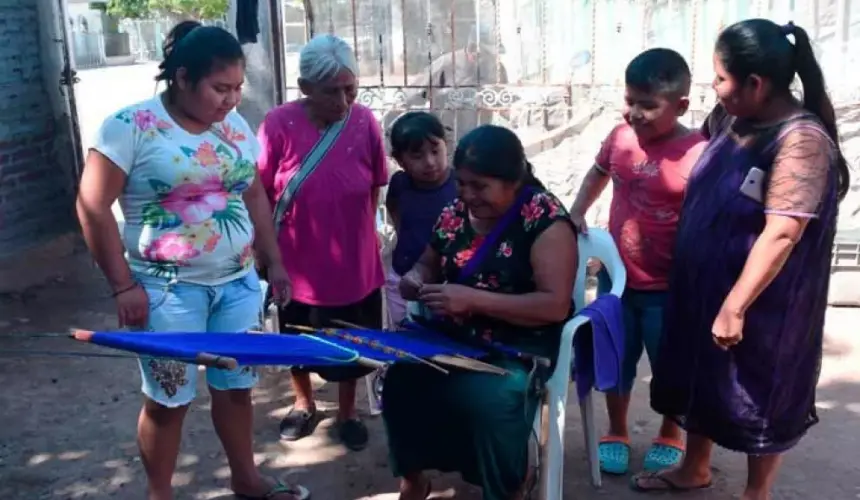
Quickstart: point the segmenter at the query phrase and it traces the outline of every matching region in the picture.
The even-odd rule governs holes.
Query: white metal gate
[[[712,46],[720,29],[743,18],[766,17],[781,23],[791,20],[807,29],[816,46],[838,114],[846,155],[852,165],[860,165],[860,88],[851,78],[850,68],[860,65],[860,5],[850,0],[476,0],[281,0],[285,59],[286,99],[297,98],[298,53],[311,32],[333,32],[353,45],[361,70],[359,101],[373,109],[385,127],[406,109],[428,109],[438,114],[457,138],[479,123],[494,122],[512,127],[522,138],[539,175],[565,202],[572,198],[602,139],[619,119],[625,65],[639,52],[654,45],[672,48],[684,55],[695,73],[688,124],[697,126],[712,106]],[[856,187],[842,207],[843,223],[858,225],[848,219],[860,218],[860,187]]]

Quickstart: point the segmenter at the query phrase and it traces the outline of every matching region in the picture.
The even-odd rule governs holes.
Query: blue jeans
[[[638,364],[644,349],[648,357],[652,367],[655,363],[663,331],[663,316],[668,293],[664,291],[643,291],[626,288],[621,299],[624,317],[625,334],[624,357],[622,365],[622,378],[616,391],[622,394],[629,394],[632,390],[636,378]],[[605,270],[601,270],[598,275],[598,294],[608,293],[611,288],[611,280]]]
[[[259,327],[261,304],[261,284],[256,271],[251,270],[247,275],[219,286],[205,286],[141,275],[135,276],[149,297],[149,322],[146,330],[156,332],[179,332],[194,333],[217,332],[242,333]],[[197,366],[176,361],[142,356],[139,361],[142,379],[142,391],[149,398],[161,405],[173,408],[187,405],[196,397],[198,370]],[[251,367],[240,367],[234,370],[206,368],[206,379],[209,386],[217,390],[251,389],[259,378]]]

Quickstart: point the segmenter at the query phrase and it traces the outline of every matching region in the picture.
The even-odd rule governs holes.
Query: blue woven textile
[[[95,332],[89,342],[94,344],[149,356],[192,360],[202,352],[219,356],[234,358],[239,364],[248,366],[265,365],[320,366],[353,363],[359,356],[386,363],[398,361],[415,362],[403,353],[421,358],[430,358],[436,355],[460,355],[472,358],[484,357],[486,352],[451,341],[441,335],[429,331],[413,332],[393,332],[374,330],[359,330],[337,329],[337,335],[354,337],[361,340],[356,341],[322,333],[293,335],[258,333],[169,333],[147,332]]]

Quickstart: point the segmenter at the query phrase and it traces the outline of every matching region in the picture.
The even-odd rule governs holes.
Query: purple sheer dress
[[[708,118],[710,143],[692,172],[677,236],[663,339],[651,386],[651,404],[655,411],[674,418],[689,432],[708,437],[722,447],[749,454],[780,453],[792,447],[818,419],[813,405],[822,356],[823,330],[837,211],[835,150],[818,119],[807,114],[752,134],[756,139],[740,147],[733,118],[718,109]],[[765,225],[766,212],[810,217],[808,226],[778,276],[746,313],[742,342],[725,352],[712,341],[712,326],[720,307],[741,273],[751,249]],[[761,198],[742,193],[741,187],[753,167],[765,172]]]

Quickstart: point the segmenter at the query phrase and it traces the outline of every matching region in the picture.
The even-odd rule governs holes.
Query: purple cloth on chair
[[[601,296],[577,313],[589,318],[591,328],[576,332],[574,340],[574,365],[572,369],[575,379],[578,396],[580,400],[586,396],[592,388],[602,391],[607,391],[617,386],[621,379],[625,332],[622,306],[619,298],[611,294]]]

